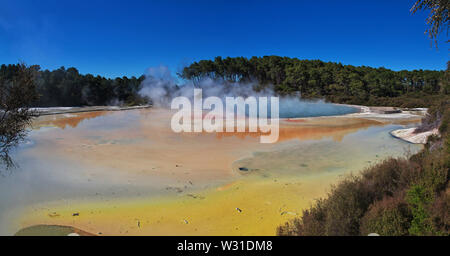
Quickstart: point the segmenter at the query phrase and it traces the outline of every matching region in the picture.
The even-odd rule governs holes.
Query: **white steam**
[[[193,82],[189,81],[177,85],[177,80],[166,66],[158,66],[160,67],[149,68],[145,79],[142,83],[141,95],[150,98],[154,106],[168,108],[170,107],[172,99],[179,96],[183,96],[192,99],[194,88],[202,88],[203,98],[214,96],[223,99],[226,97],[236,97],[240,96],[245,98],[250,96],[259,97],[265,97],[278,96],[273,90],[271,85],[262,90],[255,90],[257,82],[243,83],[227,83],[220,81],[209,79],[204,79],[194,86]],[[355,112],[356,109],[346,106],[332,104],[326,103],[322,100],[310,101],[312,100],[302,100],[298,94],[293,96],[288,96],[280,97],[280,117],[288,118],[297,117],[324,116],[345,114]]]

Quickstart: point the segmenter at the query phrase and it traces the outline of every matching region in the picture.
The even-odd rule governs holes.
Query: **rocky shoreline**
[[[103,111],[122,111],[126,110],[143,109],[150,108],[153,106],[151,105],[141,105],[139,106],[124,106],[126,107],[118,106],[103,106],[81,107],[60,107],[38,108],[33,108],[32,110],[36,111],[38,116],[47,115],[65,114],[74,113],[88,112]]]
[[[429,109],[425,108],[412,108],[414,109],[387,107],[371,107],[355,105],[354,107],[358,107],[361,111],[359,113],[349,114],[349,116],[360,117],[371,119],[385,120],[390,119],[408,119],[413,118],[424,117]],[[428,131],[422,132],[416,132],[416,127],[411,128],[401,129],[395,130],[390,132],[390,135],[398,139],[400,139],[410,143],[417,144],[426,144],[429,136],[436,135],[434,136],[439,136],[439,132],[437,128]]]
[[[429,136],[433,135],[438,136],[439,136],[439,132],[437,128],[433,129],[429,131],[421,132],[416,133],[416,128],[409,128],[407,129],[401,129],[395,130],[389,133],[393,136],[393,137],[398,138],[411,143],[416,144],[426,144]]]

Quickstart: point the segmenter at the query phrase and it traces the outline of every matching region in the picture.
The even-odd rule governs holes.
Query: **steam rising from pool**
[[[177,83],[177,79],[166,66],[148,68],[146,77],[142,84],[142,88],[139,93],[143,96],[150,98],[155,107],[169,108],[172,99],[179,96],[184,96],[193,99],[193,88],[202,88],[203,98],[213,96],[225,99],[225,97],[236,97],[241,96],[245,98],[250,96],[259,97],[265,97],[276,96],[280,97],[279,114],[280,118],[310,117],[340,115],[358,112],[358,109],[348,106],[327,103],[322,100],[307,100],[301,99],[300,95],[290,96],[278,96],[269,86],[261,90],[254,90],[258,87],[256,82],[242,83],[231,83],[218,80],[204,79],[195,84],[191,81],[185,81],[179,84]]]

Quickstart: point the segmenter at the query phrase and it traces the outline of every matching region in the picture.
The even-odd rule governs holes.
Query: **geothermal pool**
[[[297,216],[316,199],[326,195],[331,185],[347,174],[355,173],[389,156],[400,156],[420,150],[421,146],[407,143],[390,136],[389,131],[417,124],[421,116],[408,115],[397,118],[386,118],[355,114],[340,116],[286,119],[280,121],[280,138],[277,144],[260,144],[258,135],[246,133],[195,134],[173,133],[170,128],[171,111],[155,108],[150,109],[107,112],[95,112],[42,116],[35,121],[27,141],[13,153],[14,160],[20,165],[17,169],[3,171],[0,180],[0,235],[11,235],[23,228],[36,225],[61,225],[75,227],[92,234],[103,235],[274,235],[278,225]]]

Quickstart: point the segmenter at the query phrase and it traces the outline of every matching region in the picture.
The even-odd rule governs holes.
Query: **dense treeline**
[[[38,98],[32,105],[36,107],[75,106],[110,105],[115,105],[119,104],[126,105],[146,104],[147,99],[141,97],[138,93],[141,88],[141,82],[145,79],[144,75],[138,78],[134,77],[130,78],[126,77],[111,79],[99,76],[94,76],[90,74],[85,75],[81,75],[76,68],[66,68],[62,67],[53,71],[45,70],[41,71],[39,66],[36,65],[28,67],[36,72],[35,82]],[[0,81],[6,81],[10,80],[20,72],[21,68],[20,64],[16,65],[0,65]]]
[[[378,105],[408,107],[426,107],[429,102],[433,102],[442,95],[450,94],[449,80],[444,71],[415,70],[411,71],[394,71],[383,68],[359,67],[315,60],[301,60],[294,58],[271,56],[253,57],[249,59],[243,57],[229,58],[216,57],[214,61],[206,60],[195,62],[183,70],[179,77],[189,79],[197,83],[203,79],[208,78],[234,83],[239,82],[256,82],[256,90],[271,86],[278,93],[282,95],[300,92],[303,98],[324,98],[331,102],[368,105]],[[33,104],[40,107],[66,106],[113,105],[119,104],[128,105],[144,104],[149,101],[138,94],[145,76],[127,78],[126,77],[111,79],[99,76],[88,75],[81,75],[76,68],[60,68],[52,71],[46,70],[41,71],[39,65],[29,67],[37,71],[36,86],[39,96],[39,100]],[[18,65],[0,65],[0,78],[8,79],[18,72]]]
[[[424,98],[436,95],[450,93],[450,87],[448,79],[444,79],[444,71],[415,70],[411,71],[394,71],[383,68],[375,68],[363,66],[358,67],[317,60],[300,60],[296,58],[273,56],[265,56],[263,57],[253,57],[249,59],[243,57],[229,58],[217,57],[213,60],[202,60],[184,68],[180,75],[183,79],[191,79],[196,83],[206,78],[223,80],[229,82],[245,82],[256,81],[259,89],[268,86],[273,86],[275,91],[280,94],[287,94],[300,92],[303,98],[325,98],[332,102],[371,105],[399,105],[405,107],[423,107],[428,103]]]
[[[345,179],[332,189],[327,198],[318,200],[311,208],[303,211],[302,217],[293,220],[279,227],[277,231],[278,235],[310,235],[314,236],[329,235],[367,235],[371,233],[375,233],[385,236],[414,235],[450,235],[450,188],[449,184],[450,166],[450,98],[446,97],[432,106],[429,111],[430,115],[424,119],[424,126],[438,126],[442,137],[431,137],[421,152],[412,156],[408,159],[396,158],[388,159],[362,172],[361,176],[352,176]]]

